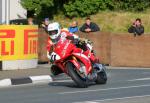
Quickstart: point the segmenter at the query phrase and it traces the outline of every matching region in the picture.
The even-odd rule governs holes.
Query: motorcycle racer
[[[79,45],[80,49],[81,47],[82,49],[83,50],[85,55],[89,56],[89,52],[93,51],[92,50],[92,45],[90,45],[90,41],[83,39],[85,40],[82,40],[76,35],[66,30],[62,30],[58,22],[54,22],[54,23],[49,24],[47,30],[49,35],[47,47],[47,56],[52,63],[55,61],[50,54],[52,53],[55,47],[59,41],[62,42],[66,40],[67,39],[72,40],[72,42],[74,42],[77,46]],[[62,72],[57,66],[52,64],[51,68],[51,71],[53,75],[56,75],[62,73]],[[93,59],[90,61],[97,62],[98,62],[98,58],[97,60],[93,55],[90,55],[90,59]],[[80,45],[78,44],[82,44],[83,45]]]
[[[73,39],[78,38],[78,36],[69,32],[66,30],[62,30],[58,22],[54,22],[54,23],[49,24],[47,29],[49,37],[48,39],[47,48],[47,57],[49,58],[50,62],[51,62],[55,61],[51,58],[50,54],[53,52],[54,47],[57,43],[58,41],[62,41],[62,42],[66,39]],[[51,70],[52,74],[55,75],[62,73],[61,72],[59,68],[55,65],[52,65]]]

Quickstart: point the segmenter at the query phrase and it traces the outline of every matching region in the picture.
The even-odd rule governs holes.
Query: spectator
[[[78,25],[77,21],[73,21],[69,28],[68,27],[69,32],[74,33],[78,31],[78,26],[76,25]]]
[[[138,35],[139,36],[143,34],[144,32],[144,26],[143,26],[140,18],[137,18],[133,23],[128,30],[129,33],[134,33],[134,36]]]
[[[27,19],[28,23],[28,25],[34,25],[33,21],[33,17],[32,19],[31,17]]]
[[[93,32],[100,31],[100,29],[97,24],[96,24],[90,21],[92,20],[88,17],[87,16],[86,21],[82,26],[80,29],[80,31],[85,32]]]
[[[49,24],[50,23],[49,18],[45,18],[44,21],[41,26],[47,31],[47,28]]]

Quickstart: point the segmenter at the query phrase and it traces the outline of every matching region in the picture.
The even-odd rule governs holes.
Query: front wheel
[[[106,84],[107,80],[107,75],[105,71],[105,67],[103,66],[101,71],[97,73],[97,78],[95,82],[98,84]]]
[[[87,88],[88,86],[85,79],[84,78],[83,79],[81,75],[80,77],[80,74],[76,71],[76,67],[70,62],[69,61],[66,65],[66,67],[68,70],[68,72],[73,81],[79,86],[77,87],[83,88]]]

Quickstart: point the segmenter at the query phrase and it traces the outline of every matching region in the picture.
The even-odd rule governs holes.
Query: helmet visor
[[[53,31],[48,31],[48,33],[51,37],[51,35],[56,35],[58,32],[58,30],[51,30]]]

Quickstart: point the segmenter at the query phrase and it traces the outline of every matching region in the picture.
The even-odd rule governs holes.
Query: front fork
[[[86,66],[85,68],[84,64],[78,62],[78,60],[76,59],[77,58],[73,56],[72,58],[73,59],[68,61],[73,63],[73,65],[77,68],[77,72],[81,75],[79,76],[83,76],[81,77],[87,80],[92,81],[94,82],[97,78],[97,73],[102,71],[103,69],[103,65],[98,63],[93,63],[95,64],[90,63],[92,64],[92,68],[93,68],[91,72],[87,74],[86,71]]]
[[[67,61],[68,63],[68,61],[72,63],[75,67],[77,70],[76,69],[77,72],[82,78],[87,80],[88,75],[87,72],[86,67],[83,63],[79,62],[75,56],[72,56],[72,59]]]

